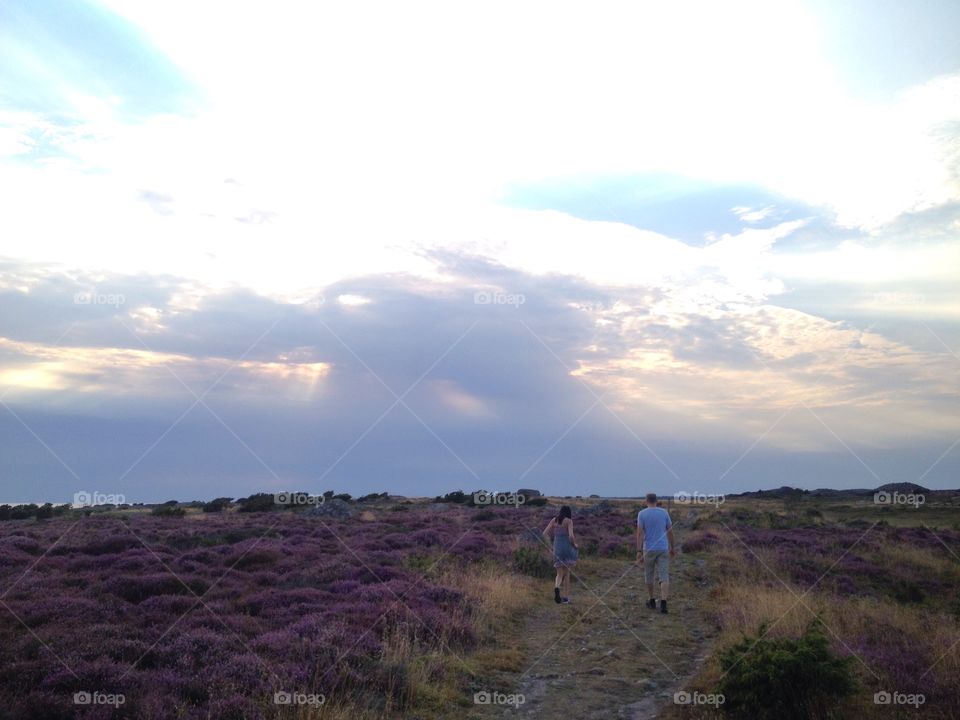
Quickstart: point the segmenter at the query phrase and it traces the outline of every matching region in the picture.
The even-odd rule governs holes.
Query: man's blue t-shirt
[[[665,509],[658,507],[648,507],[638,512],[637,525],[644,530],[644,551],[668,551],[669,545],[666,531],[673,525],[668,513]]]

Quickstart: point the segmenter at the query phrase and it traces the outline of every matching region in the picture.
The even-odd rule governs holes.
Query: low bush
[[[205,503],[201,506],[204,513],[220,512],[229,507],[232,502],[232,498],[224,497],[218,498]]]
[[[719,538],[713,533],[709,531],[705,531],[694,534],[686,538],[681,544],[681,548],[684,553],[692,553],[699,552],[719,542]]]
[[[185,509],[177,505],[164,504],[154,507],[151,515],[163,517],[183,517],[186,513]]]
[[[468,499],[472,500],[472,496],[469,496],[462,491],[458,490],[457,491],[449,492],[442,496],[438,496],[434,498],[434,502],[441,503],[447,503],[462,504],[466,503]]]
[[[750,717],[759,720],[785,720],[843,716],[837,712],[837,703],[852,694],[857,686],[850,659],[834,656],[825,637],[813,623],[799,639],[780,638],[772,639],[765,637],[767,626],[762,624],[756,638],[745,636],[741,641],[722,651],[719,656],[723,676],[716,690],[726,698],[722,707],[727,714],[736,717]]]
[[[519,572],[533,577],[542,578],[546,578],[555,575],[555,570],[551,564],[546,558],[541,548],[530,546],[523,546],[514,550],[512,556],[514,568]]]
[[[258,493],[245,498],[239,499],[236,501],[239,507],[239,512],[245,513],[271,511],[276,509],[274,495],[266,493]]]

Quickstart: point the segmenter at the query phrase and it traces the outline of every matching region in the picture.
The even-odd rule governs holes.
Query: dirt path
[[[644,606],[646,598],[642,568],[622,560],[591,559],[580,563],[576,572],[585,585],[575,582],[570,591],[574,604],[560,607],[552,601],[552,584],[544,583],[544,606],[533,613],[524,630],[527,655],[523,672],[492,679],[491,689],[524,695],[522,705],[477,705],[467,717],[478,719],[500,717],[536,719],[564,717],[642,720],[656,717],[659,709],[673,701],[673,696],[707,657],[714,629],[704,614],[708,581],[705,562],[680,555],[672,562],[670,613],[665,616]]]

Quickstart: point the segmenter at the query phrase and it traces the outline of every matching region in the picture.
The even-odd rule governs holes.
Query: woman
[[[555,603],[570,604],[569,594],[570,569],[577,561],[579,548],[576,542],[573,526],[571,508],[567,506],[562,506],[558,515],[552,519],[543,532],[544,537],[549,539],[552,533],[554,560],[554,566],[557,570],[554,592]]]

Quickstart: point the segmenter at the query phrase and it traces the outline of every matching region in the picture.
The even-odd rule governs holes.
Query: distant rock
[[[306,515],[313,516],[327,517],[340,520],[348,519],[352,516],[354,511],[350,504],[345,501],[331,497],[321,504],[315,506],[307,511]]]
[[[540,491],[535,489],[531,489],[521,488],[516,491],[518,495],[522,495],[527,498],[538,497],[542,495]]]

